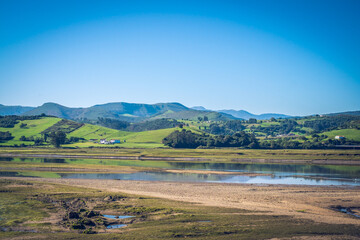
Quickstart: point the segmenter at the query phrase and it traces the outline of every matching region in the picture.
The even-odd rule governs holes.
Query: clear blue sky
[[[54,102],[71,107],[85,107],[97,104],[120,101],[141,103],[178,102],[190,107],[199,105],[212,109],[243,109],[255,113],[275,112],[295,115],[360,110],[360,0],[311,0],[185,1],[124,1],[90,0],[78,1],[38,0],[24,1],[0,1],[0,104],[38,106],[46,102]]]

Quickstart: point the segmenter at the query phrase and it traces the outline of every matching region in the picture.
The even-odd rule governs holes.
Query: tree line
[[[194,148],[205,147],[209,148],[214,147],[238,147],[257,148],[259,144],[257,140],[254,135],[246,133],[242,131],[234,134],[233,136],[228,135],[224,135],[212,136],[208,134],[202,134],[202,135],[194,133],[189,130],[182,129],[181,131],[176,130],[162,140],[163,144],[175,148]]]

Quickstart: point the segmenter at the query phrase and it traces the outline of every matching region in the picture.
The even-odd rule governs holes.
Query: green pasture
[[[105,139],[115,139],[122,138],[128,134],[128,132],[116,130],[100,126],[88,124],[83,125],[83,126],[68,134],[67,137],[77,137],[87,139],[87,140],[92,139],[98,139],[96,140]]]
[[[29,137],[33,136],[34,137],[41,137],[41,132],[45,130],[61,120],[60,118],[45,117],[45,118],[38,119],[34,120],[25,120],[21,121],[12,128],[0,128],[0,131],[5,132],[9,131],[14,137],[13,141],[14,140],[18,140],[22,136]],[[19,128],[22,123],[27,125],[27,126],[23,128]]]
[[[261,125],[260,123],[261,127],[268,127],[274,125],[280,125],[280,123],[279,122],[275,122],[265,121],[266,122],[262,122]]]
[[[358,129],[343,129],[339,130],[335,130],[327,132],[320,133],[326,135],[330,138],[333,139],[337,136],[337,135],[346,137],[347,139],[356,141],[360,141],[360,130]]]

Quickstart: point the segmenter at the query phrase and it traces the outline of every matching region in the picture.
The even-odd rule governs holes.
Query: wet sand
[[[339,205],[346,207],[360,207],[360,187],[308,186],[280,185],[229,184],[217,183],[203,183],[169,182],[133,181],[119,180],[103,180],[81,179],[40,179],[38,181],[65,184],[73,186],[87,187],[107,191],[141,195],[195,203],[203,205],[243,209],[253,211],[248,214],[255,214],[286,215],[318,222],[334,224],[355,224],[360,226],[360,219],[351,216],[334,210],[330,208]]]

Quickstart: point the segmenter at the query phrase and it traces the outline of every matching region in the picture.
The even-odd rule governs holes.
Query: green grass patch
[[[44,118],[33,120],[27,120],[21,121],[12,128],[0,128],[0,131],[4,132],[9,131],[14,137],[13,141],[14,140],[18,140],[22,136],[29,137],[33,136],[34,137],[41,137],[41,132],[45,130],[55,124],[61,120],[60,118],[44,117]],[[20,125],[23,123],[28,125],[24,128],[20,128]],[[31,142],[23,142],[28,144]]]
[[[359,141],[360,143],[360,130],[358,129],[343,129],[339,130],[335,130],[327,132],[320,133],[326,135],[330,138],[334,140],[335,136],[344,136],[348,139],[350,140]]]

